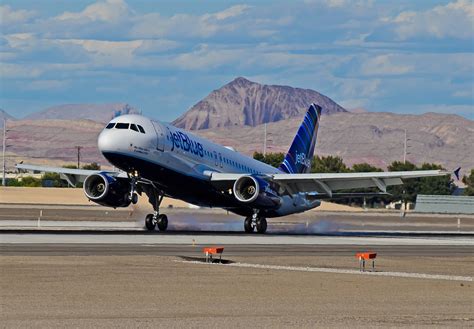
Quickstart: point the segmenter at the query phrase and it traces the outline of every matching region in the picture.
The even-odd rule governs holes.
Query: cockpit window
[[[115,127],[117,129],[129,129],[129,123],[117,123]]]
[[[131,124],[130,127],[130,129],[135,131],[138,132],[139,132],[139,131],[136,125],[135,124]]]
[[[114,127],[115,123],[109,123],[106,127],[106,129],[112,129]]]
[[[141,133],[145,134],[145,130],[144,129],[141,125],[137,125],[138,128]]]

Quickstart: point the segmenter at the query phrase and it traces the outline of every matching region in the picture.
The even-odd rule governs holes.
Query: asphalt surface
[[[474,246],[406,245],[368,245],[228,245],[224,245],[224,258],[231,258],[235,256],[269,256],[354,256],[356,252],[367,251],[374,251],[381,257],[390,256],[405,257],[409,256],[438,257],[474,257]],[[157,256],[176,256],[203,257],[202,245],[164,245],[160,244],[152,245],[116,244],[75,244],[67,243],[53,244],[49,243],[31,244],[0,244],[0,255],[63,256],[85,256],[89,255],[104,256],[144,255]]]

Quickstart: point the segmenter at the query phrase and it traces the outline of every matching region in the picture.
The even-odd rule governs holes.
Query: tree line
[[[454,191],[456,187],[451,177],[449,175],[440,177],[430,177],[411,179],[405,181],[403,185],[392,186],[388,187],[387,192],[391,195],[366,198],[369,202],[375,203],[378,202],[389,202],[401,200],[407,202],[414,202],[417,194],[442,195],[451,195]],[[339,173],[362,172],[379,172],[383,171],[382,169],[371,165],[367,163],[358,163],[348,167],[344,162],[342,158],[338,156],[315,156],[311,164],[311,173]],[[410,162],[394,161],[387,167],[388,171],[405,171],[446,169],[439,165],[432,163],[424,163],[418,166]],[[285,153],[268,153],[264,156],[261,152],[255,152],[253,157],[260,161],[276,167],[280,165],[285,157]],[[471,169],[469,176],[464,176],[462,180],[466,187],[463,194],[471,196],[474,195],[474,169]],[[360,203],[364,200],[349,199],[345,199],[340,202],[347,203]],[[377,192],[377,189],[369,189],[359,190],[359,192]]]
[[[404,185],[390,186],[387,191],[390,195],[381,197],[379,196],[367,198],[368,202],[377,203],[375,202],[409,201],[414,202],[417,194],[444,195],[451,195],[455,188],[454,182],[449,175],[441,177],[431,177],[412,179],[406,180]],[[358,163],[348,167],[344,162],[342,158],[338,156],[315,156],[313,159],[310,172],[315,173],[374,172],[379,172],[383,171],[382,169],[371,165],[367,163]],[[7,179],[7,186],[39,187],[45,185],[46,180],[48,186],[57,187],[67,187],[67,183],[61,179],[59,174],[55,173],[45,173],[39,178],[28,176],[18,179]],[[401,171],[422,170],[445,169],[441,165],[430,163],[424,163],[420,167],[408,161],[404,163],[400,161],[394,161],[387,167],[388,171]],[[277,168],[283,161],[285,153],[268,153],[264,156],[261,152],[255,152],[252,156],[256,159]],[[471,169],[470,174],[463,177],[462,181],[466,186],[464,194],[470,196],[474,196],[474,169]],[[101,170],[100,164],[94,162],[83,166],[82,169],[91,170]],[[349,198],[340,201],[344,203],[361,203],[363,200]],[[359,190],[359,192],[377,192],[377,189],[371,188],[372,189]],[[64,168],[70,168],[77,169],[76,165],[65,165]]]

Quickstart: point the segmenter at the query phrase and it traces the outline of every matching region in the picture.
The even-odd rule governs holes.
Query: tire
[[[168,220],[166,215],[162,214],[158,215],[157,224],[159,231],[166,231],[168,226]]]
[[[254,227],[252,225],[252,217],[247,217],[244,221],[244,229],[246,233],[252,233],[254,231]]]
[[[150,231],[154,231],[155,229],[155,222],[153,218],[153,214],[148,214],[145,219],[145,224],[146,228]]]
[[[258,218],[256,224],[257,232],[260,234],[262,234],[266,232],[267,228],[267,222],[265,218]]]
[[[138,200],[138,195],[135,193],[133,193],[131,199],[131,203],[133,204],[137,204]]]

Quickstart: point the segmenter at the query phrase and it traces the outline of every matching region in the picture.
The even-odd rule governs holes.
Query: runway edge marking
[[[259,264],[241,263],[219,264],[205,263],[198,261],[192,261],[176,260],[174,262],[190,264],[213,265],[220,265],[228,267],[252,268],[261,269],[267,269],[280,270],[304,272],[314,272],[327,273],[348,274],[365,275],[374,276],[395,277],[410,278],[423,279],[442,280],[453,281],[472,282],[474,278],[467,276],[459,276],[436,274],[401,272],[362,272],[358,270],[341,269],[333,268],[303,267],[290,266],[270,265]]]

